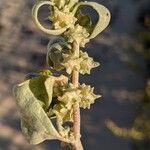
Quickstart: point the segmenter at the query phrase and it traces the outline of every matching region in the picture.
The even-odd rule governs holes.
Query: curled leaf
[[[73,12],[75,14],[77,12],[81,5],[82,6],[89,6],[96,10],[96,12],[97,12],[99,16],[99,20],[98,21],[94,27],[92,32],[88,38],[91,39],[95,37],[107,27],[110,21],[110,14],[109,10],[105,7],[95,2],[80,2],[74,7]]]
[[[63,58],[63,54],[67,54],[71,53],[70,47],[69,46],[66,42],[64,38],[60,37],[59,38],[55,38],[51,40],[50,41],[48,45],[48,46],[47,50],[48,48],[47,56],[46,60],[48,65],[52,68],[56,70],[61,70],[65,68],[62,66]]]
[[[66,41],[62,38],[57,38],[55,39],[50,41],[49,46],[48,44],[47,62],[49,66],[56,70],[59,70],[66,69],[66,72],[69,74],[71,74],[73,70],[77,70],[78,71],[82,74],[90,74],[91,69],[96,67],[100,65],[99,64],[98,62],[94,62],[93,58],[89,57],[87,53],[85,52],[80,51],[79,57],[76,57],[75,52],[76,51],[72,51],[71,46],[65,42]]]
[[[45,28],[40,22],[38,18],[38,13],[40,8],[44,5],[49,5],[54,7],[54,3],[51,3],[53,2],[46,0],[48,1],[39,1],[33,6],[32,11],[32,17],[34,22],[39,29],[48,34],[55,35],[59,35],[66,31],[67,27],[62,27],[64,28],[54,30]]]
[[[47,78],[49,79],[40,78],[42,77],[38,77],[30,80],[28,80],[14,87],[14,93],[16,100],[17,104],[20,110],[22,118],[21,119],[21,125],[22,131],[26,136],[26,137],[31,144],[37,144],[42,142],[47,139],[58,139],[59,137],[59,135],[57,131],[48,117],[43,108],[40,102],[44,102],[45,105],[50,105],[52,98],[52,90],[54,82],[54,78],[52,77]],[[42,83],[45,85],[40,85]],[[44,101],[47,100],[47,102]]]

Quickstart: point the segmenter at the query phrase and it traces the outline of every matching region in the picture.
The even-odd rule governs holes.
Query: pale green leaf
[[[57,30],[53,29],[55,30],[45,28],[40,22],[38,18],[38,13],[40,8],[44,5],[54,6],[54,2],[53,4],[52,2],[47,0],[48,1],[39,1],[33,6],[32,11],[32,17],[34,22],[39,29],[48,34],[53,35],[59,35],[66,31],[67,27],[64,27],[60,29],[55,29]]]
[[[55,38],[51,40],[50,41],[48,45],[48,46],[47,50],[48,48],[47,56],[46,61],[47,59],[47,64],[52,68],[56,70],[60,70],[64,69],[63,65],[62,64],[64,58],[63,55],[66,54],[70,54],[71,52],[70,46],[69,45],[65,40],[65,39],[61,37],[56,37],[58,38]]]
[[[99,16],[99,20],[98,21],[94,27],[92,32],[88,38],[91,39],[95,37],[105,29],[108,25],[110,21],[110,14],[109,10],[105,7],[95,2],[80,2],[74,7],[73,12],[75,14],[77,12],[81,5],[82,6],[89,6],[96,10],[96,12],[97,12]]]
[[[47,139],[55,139],[59,138],[59,135],[57,131],[50,120],[45,112],[44,107],[39,103],[42,102],[47,106],[45,108],[50,105],[52,98],[52,90],[54,82],[54,78],[52,77],[46,78],[40,77],[36,77],[36,78],[29,80],[26,81],[14,87],[14,93],[16,101],[21,113],[22,118],[21,121],[21,127],[23,132],[26,136],[26,137],[31,144],[37,144]]]

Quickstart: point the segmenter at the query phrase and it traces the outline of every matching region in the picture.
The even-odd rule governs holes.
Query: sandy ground
[[[136,109],[140,100],[142,99],[142,95],[137,92],[143,89],[145,85],[146,67],[143,57],[139,52],[141,49],[141,44],[135,39],[135,34],[140,26],[137,21],[139,13],[147,4],[148,0],[101,0],[96,0],[109,8],[112,14],[112,20],[110,26],[99,36],[88,44],[86,49],[95,60],[101,63],[100,67],[92,71],[91,75],[81,76],[81,82],[85,82],[95,87],[95,92],[104,95],[101,99],[97,100],[90,110],[86,110],[82,111],[82,139],[85,150],[112,150],[110,149],[119,150],[132,150],[132,139],[123,139],[112,134],[105,126],[105,120],[111,119],[119,125],[123,127],[131,127],[136,114]],[[46,67],[45,59],[46,51],[46,46],[49,40],[46,35],[37,30],[32,21],[31,16],[31,8],[34,1],[32,0],[12,0],[14,1],[6,0],[0,0],[0,150],[25,150],[29,149],[36,150],[43,150],[47,149],[52,150],[59,150],[58,142],[52,141],[47,141],[37,146],[32,146],[28,144],[22,135],[20,128],[19,114],[12,94],[12,86],[23,81],[25,76],[28,72],[41,69]]]

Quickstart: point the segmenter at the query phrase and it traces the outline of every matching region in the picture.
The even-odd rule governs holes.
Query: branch
[[[83,150],[83,148],[82,144],[80,140],[81,135],[80,134],[80,111],[79,104],[80,103],[76,102],[73,107],[73,119],[74,121],[73,130],[75,138],[75,142],[74,146],[75,150]],[[72,84],[77,87],[78,87],[79,75],[79,71],[74,70],[72,74]],[[79,44],[76,42],[73,43],[73,48],[75,52],[75,54],[78,58],[79,56]]]

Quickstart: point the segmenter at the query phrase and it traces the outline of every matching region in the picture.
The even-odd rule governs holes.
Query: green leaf
[[[62,27],[64,28],[54,30],[45,28],[40,22],[38,18],[38,14],[39,10],[43,5],[47,5],[54,6],[54,2],[53,4],[52,2],[47,0],[48,1],[39,1],[33,6],[32,11],[32,17],[34,22],[39,29],[48,34],[53,35],[59,35],[66,31],[67,27]]]
[[[28,80],[14,87],[14,95],[16,99],[17,104],[20,110],[22,118],[21,121],[21,125],[22,131],[26,136],[26,137],[31,144],[37,144],[47,139],[58,139],[59,135],[57,131],[48,117],[41,104],[41,101],[46,107],[50,105],[52,98],[52,90],[54,83],[55,78],[53,77],[46,78],[44,77],[37,77],[30,80]]]
[[[57,43],[53,42],[50,42],[56,40],[57,39],[55,39],[53,40],[51,40],[48,45],[47,49],[48,49],[46,57],[46,61],[48,65],[49,66],[54,69],[59,70],[63,69],[62,68],[61,62],[63,58],[62,57],[61,51],[62,49],[60,45],[61,41],[62,42],[61,40],[56,42]]]
[[[61,37],[56,37],[58,38],[55,38],[51,40],[50,41],[48,45],[47,59],[47,64],[52,68],[59,71],[60,70],[64,69],[63,65],[62,64],[64,58],[63,55],[66,54],[70,54],[71,52],[70,46],[69,45],[65,40],[65,39]]]
[[[54,82],[54,77],[50,76],[52,77],[47,78],[47,76],[41,76],[33,78],[29,81],[29,87],[31,91],[34,95],[37,100],[42,102],[43,104],[44,102],[44,107],[42,107],[46,110],[49,106],[52,100],[52,94]]]
[[[98,21],[94,27],[92,32],[88,38],[91,39],[95,37],[105,29],[108,25],[110,21],[110,14],[109,10],[105,7],[95,2],[80,2],[74,7],[73,12],[75,14],[77,12],[81,5],[82,6],[89,6],[96,10],[96,12],[97,12],[99,16],[99,20]]]

